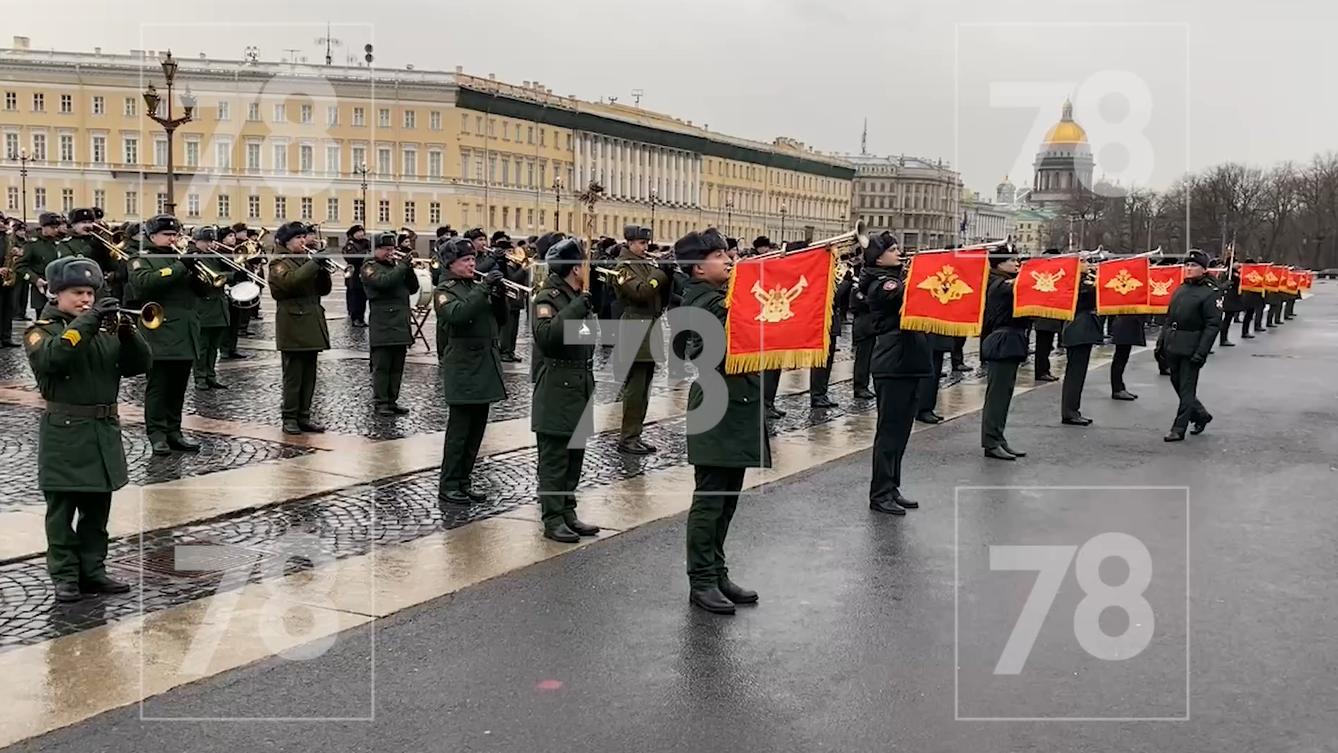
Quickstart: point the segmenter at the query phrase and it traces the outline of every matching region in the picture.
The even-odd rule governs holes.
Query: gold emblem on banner
[[[1265,281],[1266,285],[1271,287],[1277,285],[1279,281],[1279,278],[1271,272],[1268,272],[1265,277]]]
[[[1157,297],[1164,297],[1169,295],[1173,280],[1167,280],[1163,281],[1155,280],[1150,280],[1150,294]]]
[[[953,267],[945,264],[941,269],[918,284],[917,288],[927,291],[938,302],[945,305],[958,300],[975,291],[958,275]]]
[[[1257,286],[1265,282],[1265,278],[1256,271],[1252,271],[1243,279],[1252,286]]]
[[[1061,269],[1056,272],[1052,273],[1031,271],[1030,274],[1034,282],[1033,288],[1038,292],[1047,293],[1052,293],[1058,291],[1057,282],[1065,276],[1067,270]]]
[[[787,320],[794,317],[791,305],[809,285],[805,276],[801,276],[798,282],[790,288],[776,287],[769,291],[764,290],[759,282],[755,282],[750,292],[754,295],[760,306],[759,314],[755,316],[755,320],[767,323],[775,323]]]
[[[1143,286],[1143,282],[1130,275],[1127,269],[1121,269],[1116,276],[1107,282],[1104,287],[1111,290],[1120,295],[1127,295],[1131,292]]]

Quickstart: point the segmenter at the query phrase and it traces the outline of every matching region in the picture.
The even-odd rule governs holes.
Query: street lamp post
[[[360,175],[360,183],[362,207],[361,215],[357,220],[364,225],[367,223],[367,197],[368,181],[367,183],[368,168],[365,163],[361,163],[354,168],[354,172]]]
[[[651,209],[651,226],[652,236],[656,236],[656,208],[658,197],[658,192],[654,189],[649,190],[649,201]]]
[[[783,245],[785,242],[785,220],[787,212],[787,208],[785,204],[781,204],[779,208],[780,222],[780,229],[779,242]]]
[[[560,227],[560,196],[562,188],[562,180],[560,175],[556,175],[553,182],[552,189],[554,193],[555,206],[554,219],[554,232],[561,232]]]
[[[726,235],[732,235],[732,211],[735,205],[731,197],[725,201],[725,207],[727,212]]]
[[[157,112],[158,106],[162,100],[154,85],[150,83],[142,95],[150,118],[164,128],[167,138],[167,197],[164,207],[166,214],[175,214],[173,139],[174,132],[178,127],[191,121],[196,101],[188,89],[183,98],[184,115],[178,118],[172,118],[172,94],[178,66],[169,49],[161,63],[165,77],[167,92],[165,117],[158,117]]]
[[[20,164],[20,168],[22,203],[22,218],[26,230],[27,222],[27,206],[26,179],[28,173],[27,164],[30,160],[30,156],[26,149],[21,149],[18,155]]]

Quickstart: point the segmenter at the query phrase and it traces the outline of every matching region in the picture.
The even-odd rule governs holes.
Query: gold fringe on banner
[[[980,322],[968,323],[952,322],[921,316],[907,316],[903,314],[900,325],[901,329],[907,331],[914,331],[953,337],[971,337],[979,335],[982,328]]]
[[[1014,307],[1014,317],[1035,317],[1059,320],[1064,321],[1073,321],[1075,317],[1075,312],[1071,309],[1065,309],[1036,305]]]
[[[1096,310],[1097,316],[1116,315],[1134,315],[1147,313],[1148,306],[1140,304],[1132,304],[1128,305],[1124,305],[1100,307]]]
[[[1169,306],[1148,306],[1143,308],[1139,313],[1150,315],[1163,315],[1168,314]]]

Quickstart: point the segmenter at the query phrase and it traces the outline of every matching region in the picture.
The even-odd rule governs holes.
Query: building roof
[[[1049,129],[1044,137],[1042,151],[1051,146],[1064,146],[1089,143],[1084,129],[1074,121],[1072,103],[1066,99],[1062,109],[1061,120]]]

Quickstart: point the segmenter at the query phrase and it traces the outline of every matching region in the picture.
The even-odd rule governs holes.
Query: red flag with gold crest
[[[1153,314],[1164,314],[1168,311],[1170,300],[1174,293],[1184,283],[1184,265],[1174,266],[1150,266],[1148,270],[1149,289],[1148,293],[1149,301],[1146,313]]]
[[[1027,259],[1021,265],[1014,289],[1013,316],[1018,317],[1040,317],[1065,321],[1074,320],[1081,274],[1079,257],[1075,255],[1060,256],[1044,256]]]
[[[915,254],[908,263],[901,315],[901,329],[909,331],[919,331],[948,336],[978,336],[981,332],[989,270],[988,254],[977,248],[974,252],[967,250],[926,251]]]
[[[1147,256],[1137,256],[1126,259],[1106,261],[1097,265],[1097,315],[1145,314],[1149,305],[1149,262]]]
[[[1299,290],[1303,292],[1310,290],[1313,284],[1313,272],[1308,270],[1300,273]]]
[[[726,372],[730,374],[769,370],[823,366],[827,363],[835,282],[835,257],[827,247],[820,247],[793,253],[739,260],[733,267],[727,294],[729,313],[726,324]]]
[[[1265,264],[1242,264],[1240,272],[1239,293],[1266,293],[1266,278],[1271,265]]]
[[[1283,288],[1287,272],[1286,268],[1276,265],[1269,265],[1265,275],[1265,292],[1273,293],[1280,292]]]
[[[1287,278],[1284,285],[1284,292],[1290,295],[1299,296],[1301,289],[1301,283],[1302,273],[1298,271],[1289,269],[1287,273]]]

